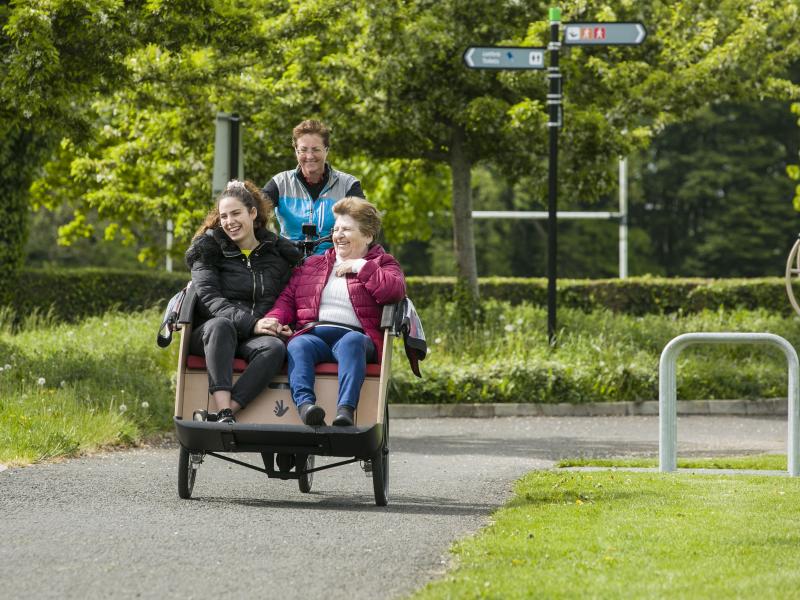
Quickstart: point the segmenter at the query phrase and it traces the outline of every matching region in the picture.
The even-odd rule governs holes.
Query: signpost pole
[[[549,49],[550,57],[548,70],[549,90],[547,95],[549,142],[548,183],[548,246],[547,269],[548,280],[547,297],[548,317],[547,322],[548,338],[551,348],[556,345],[557,320],[556,315],[557,273],[557,224],[558,130],[563,124],[562,93],[562,77],[559,66],[561,10],[557,7],[550,7],[549,15],[551,37],[547,48],[498,46],[481,47],[472,45],[466,49],[462,57],[467,68],[494,70],[523,69],[544,69],[544,52]],[[636,22],[565,23],[565,45],[640,45],[648,35],[643,24]],[[620,246],[620,278],[627,276],[627,207],[621,193],[621,211],[623,220],[620,226],[621,241]]]
[[[240,119],[238,113],[233,113],[230,118],[230,136],[229,159],[229,171],[231,179],[238,179],[240,170],[239,165],[240,127]]]
[[[562,83],[559,65],[560,35],[559,31],[560,19],[560,8],[549,8],[549,14],[551,38],[548,47],[550,54],[550,61],[548,70],[549,90],[547,97],[547,103],[549,110],[549,137],[548,210],[548,254],[547,258],[548,288],[547,300],[548,312],[548,340],[551,347],[556,345],[556,330],[557,326],[556,311],[557,271],[557,185],[558,163],[558,130],[561,125],[562,107]]]

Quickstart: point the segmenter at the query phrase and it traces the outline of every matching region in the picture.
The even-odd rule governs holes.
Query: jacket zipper
[[[250,257],[247,255],[246,260],[247,268],[250,270],[252,278],[252,301],[251,314],[254,314],[256,302],[256,279],[255,274],[251,266]]]

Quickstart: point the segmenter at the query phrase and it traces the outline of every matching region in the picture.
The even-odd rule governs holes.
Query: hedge
[[[587,312],[600,308],[606,308],[614,312],[636,315],[699,312],[705,309],[732,308],[755,309],[759,308],[790,315],[791,310],[783,278],[774,277],[742,279],[660,278],[645,276],[622,279],[584,280],[563,279],[558,282],[557,299],[558,306],[581,309]],[[492,298],[507,301],[514,305],[526,302],[545,307],[547,298],[547,280],[543,278],[509,278],[493,277],[478,279],[482,299]],[[409,295],[417,305],[427,306],[438,300],[449,300],[453,293],[456,279],[441,277],[408,277]],[[800,299],[800,283],[794,287],[795,292]]]
[[[658,278],[646,276],[623,279],[589,280],[560,280],[558,286],[558,306],[589,311],[600,308],[633,315],[698,312],[704,309],[733,308],[755,309],[760,308],[783,314],[791,313],[783,279],[778,277],[745,279]],[[101,313],[114,308],[126,311],[160,306],[189,280],[186,272],[172,273],[149,271],[129,271],[98,269],[29,270],[22,271],[17,284],[11,292],[11,304],[17,316],[51,310],[57,319],[72,320]],[[508,278],[493,277],[479,279],[481,297],[507,301],[514,305],[526,302],[542,306],[546,305],[547,283],[544,278]],[[418,306],[427,306],[438,301],[450,301],[455,287],[455,277],[408,277],[408,294]],[[800,284],[795,290],[800,298]]]
[[[54,317],[61,320],[73,321],[88,316],[99,315],[111,309],[134,311],[162,305],[173,295],[183,287],[188,279],[188,273],[173,273],[150,271],[130,271],[103,269],[80,269],[34,270],[23,270],[13,291],[12,308],[18,317],[38,311],[44,313],[51,311]]]

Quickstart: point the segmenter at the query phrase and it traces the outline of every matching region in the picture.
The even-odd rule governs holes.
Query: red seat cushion
[[[189,355],[187,359],[187,368],[191,369],[206,370],[206,362],[203,356]],[[233,364],[233,368],[234,372],[243,372],[247,366],[248,363],[243,359],[235,358]]]
[[[338,372],[338,363],[319,363],[315,369],[315,373],[327,375],[336,375]],[[187,359],[187,368],[191,369],[206,370],[206,362],[203,356],[189,355]],[[380,376],[380,364],[367,364],[366,371],[366,375],[376,377]],[[243,359],[235,358],[233,365],[234,372],[243,372],[247,366],[247,362]],[[286,374],[286,364],[281,372]]]

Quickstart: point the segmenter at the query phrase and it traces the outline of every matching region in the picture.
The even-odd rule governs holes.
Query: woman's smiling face
[[[255,238],[254,231],[254,221],[257,215],[257,211],[255,207],[248,210],[247,206],[238,199],[230,196],[221,199],[218,207],[220,218],[220,223],[223,229],[230,239],[240,247],[248,247]]]
[[[295,150],[300,167],[305,178],[310,182],[315,183],[321,179],[324,174],[325,167],[325,163],[328,151],[321,136],[316,134],[305,134],[296,139],[295,146]]]
[[[370,244],[373,240],[372,236],[368,236],[363,234],[357,221],[349,215],[338,215],[334,225],[332,238],[337,255],[342,260],[363,258],[366,254]]]

